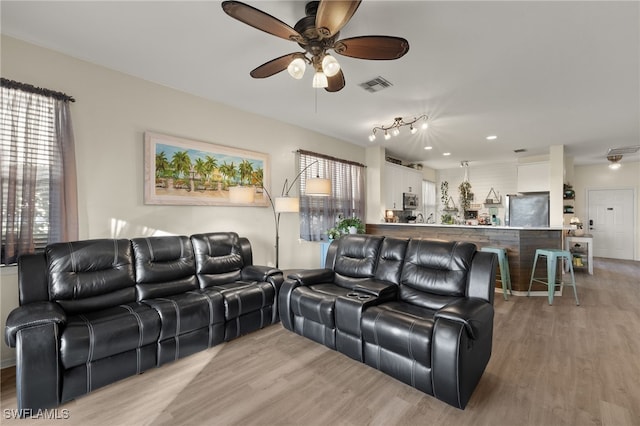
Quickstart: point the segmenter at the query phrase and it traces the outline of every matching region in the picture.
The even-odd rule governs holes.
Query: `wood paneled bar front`
[[[486,247],[506,248],[513,291],[526,294],[529,284],[536,248],[562,248],[562,228],[527,228],[496,226],[435,225],[429,224],[366,224],[366,230],[368,234],[402,238],[415,238],[436,239],[448,241],[467,241],[475,244],[479,248]],[[536,271],[536,276],[546,275],[546,262],[539,262]],[[534,283],[531,291],[546,291],[546,285]],[[495,287],[502,288],[498,282]]]

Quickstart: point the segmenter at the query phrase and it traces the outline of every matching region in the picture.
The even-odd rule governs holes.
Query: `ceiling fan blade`
[[[304,41],[301,35],[289,25],[270,15],[253,7],[238,1],[222,1],[222,7],[225,13],[234,18],[248,25],[265,32],[287,40],[298,41],[296,42]]]
[[[362,0],[347,1],[323,0],[319,4],[316,15],[316,27],[319,35],[324,38],[328,38],[338,33],[347,23],[356,11]]]
[[[293,59],[302,55],[301,53],[291,53],[277,58],[267,62],[259,66],[251,71],[250,74],[253,78],[264,78],[269,77],[282,71],[286,69]]]
[[[336,92],[341,90],[345,85],[345,81],[343,73],[341,69],[336,75],[327,78],[328,80],[328,85],[329,86],[324,89],[328,92]]]
[[[409,48],[409,42],[404,38],[389,36],[361,36],[336,41],[334,48],[335,52],[344,56],[362,59],[379,60],[392,60],[400,58],[408,52]]]

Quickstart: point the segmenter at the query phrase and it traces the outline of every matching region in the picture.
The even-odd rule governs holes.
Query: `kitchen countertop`
[[[450,225],[438,224],[416,223],[392,223],[382,222],[374,225],[387,226],[410,226],[433,227],[461,228],[472,228],[491,229],[514,230],[561,230],[565,228],[561,227],[515,227],[499,225]]]

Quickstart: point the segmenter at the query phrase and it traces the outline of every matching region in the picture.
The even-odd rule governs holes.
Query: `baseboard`
[[[1,360],[0,363],[0,369],[2,369],[15,366],[16,364],[16,359],[14,358],[10,358],[12,359]]]

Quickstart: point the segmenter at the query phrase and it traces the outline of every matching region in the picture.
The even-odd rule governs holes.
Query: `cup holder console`
[[[359,300],[367,300],[371,298],[373,296],[366,294],[354,292],[351,292],[347,294],[347,297],[350,297],[355,298]]]

